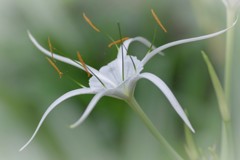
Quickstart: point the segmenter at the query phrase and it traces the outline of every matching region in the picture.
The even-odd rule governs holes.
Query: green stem
[[[134,97],[132,97],[126,101],[130,106],[138,115],[144,123],[149,130],[162,145],[165,146],[166,149],[174,159],[175,160],[184,160],[172,147],[166,140],[159,132],[157,128],[156,128],[152,122],[141,108],[137,102]]]
[[[224,85],[226,97],[227,100],[230,107],[230,99],[231,91],[232,73],[233,55],[233,53],[234,29],[232,29],[227,32],[226,43],[226,49],[225,54],[226,58],[225,69],[225,85]],[[227,9],[227,27],[231,26],[234,22],[235,20],[235,12],[233,10],[229,9]]]
[[[222,146],[221,150],[222,148],[221,155],[221,160],[236,160],[234,159],[235,155],[234,157],[233,144],[232,133],[231,122],[223,122],[222,127]]]
[[[227,32],[226,43],[226,49],[225,53],[226,57],[225,66],[225,76],[224,78],[225,82],[224,87],[228,110],[230,114],[230,118],[231,116],[231,109],[232,85],[233,59],[233,55],[234,29],[232,29]],[[222,142],[221,159],[223,160],[227,159],[230,160],[234,160],[234,149],[233,144],[231,122],[231,118],[227,121],[223,119],[222,128]],[[235,11],[231,9],[228,8],[227,11],[227,27],[231,26],[234,23],[235,19]]]

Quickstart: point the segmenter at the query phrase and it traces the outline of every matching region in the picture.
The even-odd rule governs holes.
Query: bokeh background
[[[82,0],[0,0],[0,159],[9,160],[109,160],[150,160],[169,159],[162,146],[158,143],[141,122],[133,111],[122,101],[106,97],[101,100],[87,120],[76,129],[70,129],[68,126],[77,120],[93,96],[86,95],[71,98],[60,105],[49,115],[32,143],[23,152],[18,152],[19,148],[30,138],[42,115],[50,103],[66,92],[80,87],[72,79],[88,86],[88,78],[86,73],[68,65],[56,62],[60,69],[64,72],[64,76],[60,79],[55,71],[47,61],[44,55],[39,52],[30,41],[27,35],[28,29],[43,46],[48,47],[47,40],[50,36],[53,45],[63,54],[71,58],[76,58],[76,51],[80,51],[87,64],[99,68],[114,59],[117,53],[116,48],[108,48],[107,46],[111,41],[102,33],[95,32],[84,20],[82,16],[83,11],[104,32],[110,35],[115,39],[119,39],[117,21],[121,26],[122,34],[129,37],[142,36],[152,40],[156,23],[151,15],[150,9],[153,8],[169,32],[165,33],[158,27],[155,45],[158,46],[175,40],[207,34],[225,28],[225,8],[220,0],[169,0],[165,1],[149,0],[103,0],[99,1],[91,0],[86,1]],[[209,146],[219,145],[221,126],[217,103],[207,69],[200,52],[204,50],[209,56],[215,66],[220,77],[223,78],[224,58],[224,48],[225,34],[208,40],[179,46],[164,51],[165,56],[157,56],[148,63],[144,70],[154,73],[164,80],[172,90],[182,106],[188,111],[189,117],[196,131],[194,137],[204,153]],[[137,85],[135,95],[137,100],[165,137],[182,155],[186,156],[184,149],[184,137],[183,122],[174,111],[169,103],[161,92],[149,82],[142,80]],[[137,43],[131,46],[131,54],[137,55],[141,60],[147,49]]]

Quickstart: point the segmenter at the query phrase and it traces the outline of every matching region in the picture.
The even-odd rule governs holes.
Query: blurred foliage
[[[104,34],[95,32],[84,20],[82,16],[83,11],[105,33],[109,34],[115,39],[120,39],[116,22],[120,22],[123,35],[131,37],[142,36],[150,40],[152,39],[156,23],[151,15],[150,8],[154,9],[169,32],[165,33],[158,29],[155,44],[157,46],[179,39],[192,37],[217,31],[225,27],[225,13],[223,4],[218,0],[171,0],[165,1],[147,0],[133,0],[129,1],[105,0],[98,1],[92,0],[0,0],[0,114],[0,159],[45,160],[114,160],[125,160],[168,159],[167,154],[162,152],[162,148],[137,117],[124,102],[107,97],[102,99],[97,105],[95,110],[83,124],[74,130],[67,127],[78,118],[93,96],[79,96],[66,101],[50,114],[34,140],[24,151],[18,152],[19,148],[26,142],[33,132],[41,116],[49,104],[61,95],[68,91],[79,87],[72,79],[79,81],[84,85],[88,85],[88,78],[86,73],[70,66],[57,62],[64,74],[61,80],[57,74],[44,57],[33,45],[26,35],[28,29],[43,46],[48,47],[47,38],[50,37],[53,45],[65,56],[76,58],[76,51],[80,51],[87,64],[99,68],[114,59],[117,53],[116,48],[108,48],[107,45],[111,42]],[[200,53],[204,49],[210,56],[221,77],[224,59],[224,35],[209,40],[178,46],[165,51],[165,56],[157,56],[146,66],[145,70],[156,74],[168,84],[184,108],[188,111],[190,120],[197,132],[194,137],[202,149],[219,142],[220,116],[218,111],[216,99],[206,67]],[[161,92],[150,83],[143,80],[138,83],[135,95],[146,112],[173,146],[185,156],[184,147],[183,123],[174,111]],[[145,54],[146,49],[134,43],[130,53],[140,57]]]

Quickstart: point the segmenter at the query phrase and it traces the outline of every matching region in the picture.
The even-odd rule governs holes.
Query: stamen
[[[88,69],[84,61],[83,60],[81,55],[79,51],[78,50],[77,55],[78,59],[86,72],[89,78],[91,74],[90,73],[88,70]]]
[[[52,59],[54,60],[53,55],[53,49],[54,49],[51,43],[50,38],[49,36],[48,38],[48,43],[49,49],[52,55]]]
[[[92,22],[85,14],[84,12],[83,15],[83,16],[86,21],[95,31],[100,32],[100,31]]]
[[[125,78],[124,75],[124,58],[123,51],[123,47],[121,47],[122,49],[122,78],[123,82]],[[120,39],[121,42],[119,43],[123,44],[121,31],[120,24],[121,23],[117,23],[119,31]]]
[[[151,12],[154,18],[158,24],[164,32],[167,32],[166,28],[165,28],[156,14],[152,8],[151,11]]]
[[[88,67],[88,69],[93,76],[97,78],[97,79],[103,86],[104,87],[106,88],[106,86],[101,80],[98,76],[96,76]]]
[[[135,71],[137,71],[136,66],[133,60],[132,56],[129,56],[133,65]]]
[[[128,37],[124,37],[124,38],[114,41],[108,45],[109,48],[113,46],[113,45],[117,45],[117,44],[121,43],[126,40],[130,38]]]
[[[83,88],[86,88],[86,86],[85,86],[81,83],[76,80],[70,76],[67,77],[78,85]]]
[[[97,79],[103,86],[104,87],[106,88],[106,85],[101,81],[99,77],[95,74],[93,73],[95,72],[91,71],[91,69],[86,65],[87,70],[91,73],[90,74],[97,78]],[[72,61],[78,64],[82,65],[83,64],[81,62],[75,61],[74,60]],[[84,66],[82,66],[82,67],[83,67]]]
[[[157,33],[157,27],[155,27],[153,36],[152,40],[151,45],[149,48],[147,53],[151,52],[153,47],[153,45],[155,41]]]
[[[57,66],[50,58],[46,57],[48,61],[52,66],[58,73],[60,78],[62,78],[63,73],[61,72]]]

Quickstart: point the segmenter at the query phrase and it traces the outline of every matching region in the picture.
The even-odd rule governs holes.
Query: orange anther
[[[46,57],[48,61],[52,66],[58,73],[60,78],[61,78],[63,74],[56,65],[50,58]]]
[[[92,22],[85,14],[84,12],[83,15],[83,16],[86,21],[95,31],[100,32],[100,31]]]
[[[156,14],[152,8],[151,11],[151,12],[158,25],[159,25],[164,32],[167,32],[166,28],[165,28]]]
[[[126,40],[130,38],[128,37],[124,37],[124,38],[114,41],[108,45],[109,48],[113,46],[114,45],[121,43]]]
[[[86,72],[88,76],[89,78],[91,74],[90,73],[88,70],[88,69],[84,61],[83,60],[81,55],[79,51],[78,50],[77,55],[78,59],[82,65],[82,66]]]

